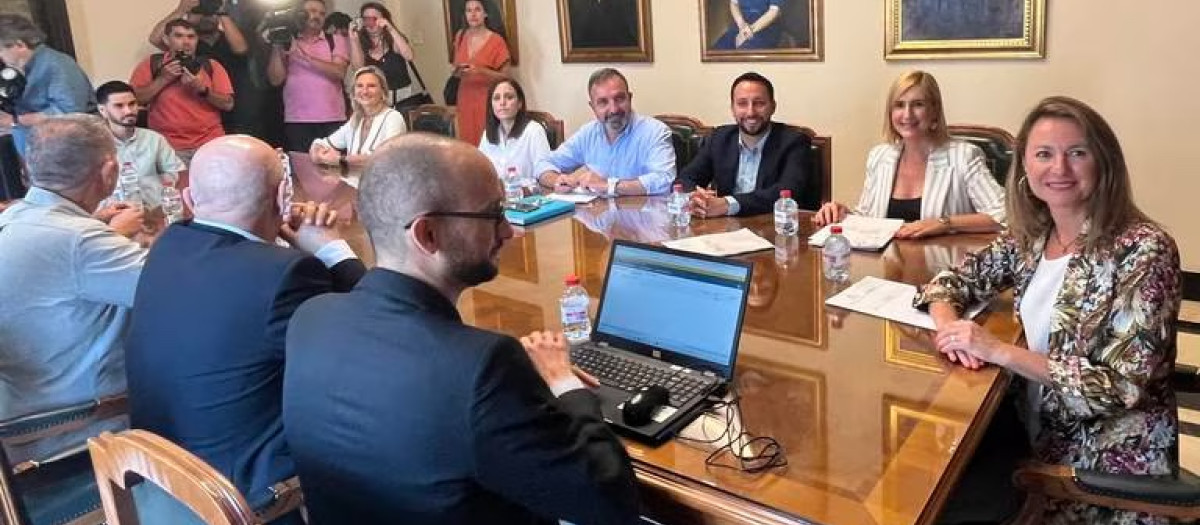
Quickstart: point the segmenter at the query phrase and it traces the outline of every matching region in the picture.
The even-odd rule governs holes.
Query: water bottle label
[[[849,254],[847,253],[842,254],[832,253],[823,253],[823,258],[825,266],[831,268],[840,268],[844,267],[848,264]]]
[[[588,322],[588,313],[586,309],[582,309],[578,310],[563,310],[561,314],[562,322],[563,326],[570,326],[576,324]]]

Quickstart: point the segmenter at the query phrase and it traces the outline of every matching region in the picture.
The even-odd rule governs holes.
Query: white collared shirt
[[[338,239],[325,244],[312,255],[318,259],[328,268],[332,268],[343,261],[357,257],[346,241],[342,239]],[[257,235],[235,226],[197,218],[193,219],[193,223],[215,228],[234,233],[252,241],[267,244],[268,242]],[[284,240],[278,239],[275,243],[285,247],[289,246]]]

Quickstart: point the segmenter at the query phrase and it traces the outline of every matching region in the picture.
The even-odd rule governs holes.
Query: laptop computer
[[[605,420],[621,433],[652,443],[664,441],[706,407],[708,396],[721,392],[732,379],[753,264],[747,261],[697,254],[617,239],[613,244],[591,341],[572,347],[573,363],[600,379],[599,395]],[[636,426],[626,424],[622,415],[622,404],[643,386],[660,385],[670,390],[669,403],[653,414],[648,424]]]

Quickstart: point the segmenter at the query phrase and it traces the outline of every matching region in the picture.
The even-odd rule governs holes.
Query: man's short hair
[[[98,116],[81,114],[50,117],[32,127],[28,142],[26,159],[29,177],[33,185],[51,191],[61,191],[79,187],[96,175],[103,162],[115,156],[115,146],[111,133],[102,119]]]
[[[14,14],[0,14],[0,45],[8,46],[20,41],[30,48],[36,47],[44,43],[46,39],[45,33],[26,17]]]
[[[97,88],[96,93],[97,102],[102,105],[107,103],[109,97],[116,94],[131,93],[135,93],[132,86],[125,82],[117,80],[113,80],[105,83]]]
[[[620,78],[628,90],[629,83],[626,78],[621,72],[614,68],[602,68],[592,73],[588,80],[587,89],[590,96],[592,88],[599,83],[604,82],[612,78]]]
[[[187,20],[183,19],[176,19],[167,23],[164,27],[164,34],[169,36],[172,32],[174,28],[178,27],[182,27],[190,30],[195,32],[195,27],[192,23]]]
[[[753,82],[761,84],[766,88],[770,102],[774,102],[775,101],[773,84],[767,78],[756,72],[746,72],[736,78],[731,85],[730,92],[730,98],[732,102],[734,91],[739,84],[743,82]]]
[[[377,253],[386,252],[394,256],[403,256],[403,245],[400,241],[405,234],[404,226],[420,214],[445,208],[455,202],[458,178],[454,175],[455,161],[447,151],[457,141],[443,136],[419,132],[401,134],[387,141],[373,152],[362,174],[358,196],[358,207],[363,224]]]

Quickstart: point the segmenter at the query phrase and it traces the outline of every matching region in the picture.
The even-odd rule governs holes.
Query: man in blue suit
[[[226,475],[256,509],[272,504],[272,486],[296,474],[284,437],[281,416],[285,334],[289,320],[300,303],[325,292],[350,290],[366,270],[331,224],[334,218],[324,205],[306,204],[298,220],[285,220],[282,211],[291,208],[283,202],[283,165],[268,144],[247,136],[229,136],[209,142],[196,153],[191,168],[191,185],[183,194],[196,219],[171,225],[152,247],[138,285],[126,356],[132,427],[149,430],[181,445]],[[274,244],[280,235],[295,248],[284,248]],[[138,506],[152,507],[153,496],[144,496]]]
[[[469,144],[416,132],[396,137],[374,152],[360,185],[359,209],[377,256],[377,264],[350,294],[331,294],[309,301],[297,311],[288,330],[283,417],[313,523],[452,525],[557,523],[558,518],[582,525],[637,523],[634,477],[625,449],[602,419],[599,398],[574,375],[562,334],[535,332],[519,340],[463,324],[454,306],[463,290],[495,278],[500,249],[513,232],[503,215],[504,193],[490,161]]]
[[[789,189],[801,209],[818,210],[822,191],[820,174],[810,169],[811,141],[808,136],[771,120],[776,108],[773,84],[763,76],[750,72],[736,78],[731,88],[731,108],[736,124],[717,127],[694,159],[681,172],[676,183],[682,183],[686,191],[693,191],[691,205],[693,214],[700,217],[711,217],[760,214],[771,211],[782,190]]]

